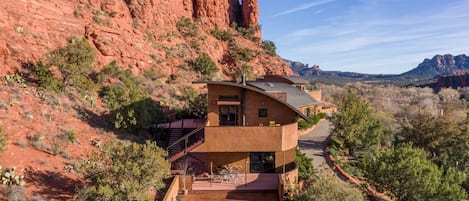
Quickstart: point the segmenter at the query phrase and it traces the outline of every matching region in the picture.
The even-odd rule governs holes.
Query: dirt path
[[[326,141],[329,135],[330,126],[330,122],[327,120],[321,120],[315,128],[311,131],[299,137],[299,144],[301,152],[306,153],[307,156],[313,158],[313,165],[316,170],[322,165],[330,167],[326,165],[324,151],[326,147]]]

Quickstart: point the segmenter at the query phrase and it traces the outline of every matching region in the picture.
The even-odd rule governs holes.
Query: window
[[[250,171],[253,173],[274,173],[275,171],[275,153],[273,152],[253,152],[255,153],[250,153]]]
[[[268,110],[265,108],[261,108],[259,109],[258,110],[258,117],[267,117],[268,115]]]
[[[222,105],[220,106],[219,107],[219,125],[234,125],[234,126],[238,125],[238,108],[237,106],[229,105]]]
[[[239,96],[219,96],[219,99],[217,100],[226,101],[239,101]]]

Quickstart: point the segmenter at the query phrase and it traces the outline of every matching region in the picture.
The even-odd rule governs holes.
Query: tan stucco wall
[[[207,166],[207,171],[209,172],[211,166],[213,173],[217,173],[217,169],[227,165],[238,168],[239,173],[250,173],[250,152],[210,152],[212,153],[207,153],[208,157],[206,162]],[[285,164],[290,165],[295,162],[295,148],[282,152],[275,152],[275,161],[276,173],[282,173],[283,169],[284,155],[285,157]],[[287,169],[288,172],[292,169]]]
[[[275,123],[284,124],[292,123],[296,121],[296,113],[283,104],[263,94],[248,90],[246,90],[246,126],[259,126],[260,124],[269,125],[269,121],[275,121]],[[241,89],[237,87],[221,85],[208,85],[208,107],[207,107],[209,126],[219,126],[219,107],[217,103],[219,96],[238,96],[241,102]],[[268,108],[268,117],[258,117],[258,108]],[[242,125],[242,108],[240,104],[238,107],[238,125]]]
[[[322,99],[321,90],[319,89],[317,90],[312,90],[307,93],[316,100],[320,102]]]
[[[297,122],[288,125],[271,127],[267,126],[261,127],[257,126],[251,127],[205,127],[205,139],[204,143],[194,149],[192,152],[271,152],[288,150],[297,146],[298,141],[297,128]]]
[[[275,159],[276,171],[277,173],[281,173],[283,172],[283,168],[284,158],[285,156],[285,165],[290,165],[295,162],[296,158],[296,154],[295,151],[296,147],[289,150],[287,150],[283,152],[276,152],[275,154],[276,158]],[[286,171],[289,171],[287,168]]]

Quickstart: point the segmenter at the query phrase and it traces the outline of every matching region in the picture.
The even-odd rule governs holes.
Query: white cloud
[[[294,8],[278,13],[272,16],[275,17],[276,17],[293,13],[307,9],[318,6],[329,3],[335,0],[317,0],[319,1],[314,1],[304,4],[298,6]]]

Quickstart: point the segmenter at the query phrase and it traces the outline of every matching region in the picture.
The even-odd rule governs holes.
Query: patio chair
[[[211,174],[211,181],[215,183],[223,183],[223,179],[222,175],[217,175],[213,174],[212,176]]]

